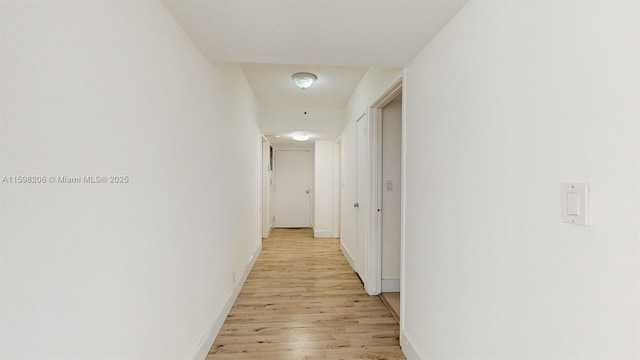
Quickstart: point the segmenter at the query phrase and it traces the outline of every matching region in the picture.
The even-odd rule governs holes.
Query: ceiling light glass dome
[[[293,74],[292,78],[295,83],[299,88],[304,89],[309,88],[313,84],[316,79],[317,81],[317,77],[315,74],[304,72],[301,72]]]
[[[305,141],[309,140],[309,136],[304,134],[296,134],[292,136],[292,139],[298,141]]]

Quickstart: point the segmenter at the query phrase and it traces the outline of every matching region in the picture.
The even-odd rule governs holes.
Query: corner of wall
[[[260,241],[257,249],[250,259],[238,282],[236,283],[232,293],[230,295],[225,304],[207,332],[204,335],[199,343],[195,354],[193,358],[195,360],[202,360],[206,358],[216,338],[219,333],[237,298],[262,249],[262,242]]]
[[[407,335],[406,331],[401,330],[400,337],[400,343],[401,349],[407,359],[408,360],[424,360],[425,358],[419,354],[417,350],[413,347],[412,343]]]

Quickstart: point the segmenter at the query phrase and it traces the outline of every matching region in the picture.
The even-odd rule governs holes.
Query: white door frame
[[[273,228],[277,228],[276,224],[278,221],[278,214],[276,214],[276,200],[277,192],[282,190],[277,177],[278,173],[274,170],[277,168],[277,152],[287,151],[306,152],[309,157],[309,166],[310,182],[307,189],[308,199],[308,219],[307,221],[308,227],[313,228],[313,204],[312,200],[313,194],[314,162],[312,149],[308,148],[300,148],[278,147],[274,149],[274,162],[273,177],[274,181],[273,192],[273,215],[274,219],[273,224]]]
[[[382,190],[382,109],[403,92],[403,77],[398,80],[368,108],[367,114],[369,129],[369,147],[369,190],[369,206],[364,210],[368,212],[365,251],[365,279],[365,290],[370,295],[379,295],[382,287],[382,220],[381,216]],[[404,267],[403,263],[404,255],[404,229],[405,157],[405,114],[403,101],[402,119],[401,160],[401,240],[401,291],[404,284]]]

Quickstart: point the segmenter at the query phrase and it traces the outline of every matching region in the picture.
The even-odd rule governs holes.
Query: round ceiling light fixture
[[[305,141],[309,140],[309,136],[305,134],[294,134],[292,137],[293,140],[300,141]]]
[[[306,72],[299,72],[292,75],[292,78],[294,82],[298,87],[302,89],[306,89],[310,87],[317,79],[317,76],[314,74]]]

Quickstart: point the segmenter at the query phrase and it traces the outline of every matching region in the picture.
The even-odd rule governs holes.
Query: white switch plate
[[[589,216],[589,184],[561,184],[561,213],[563,222],[579,225],[588,226],[590,221]]]

